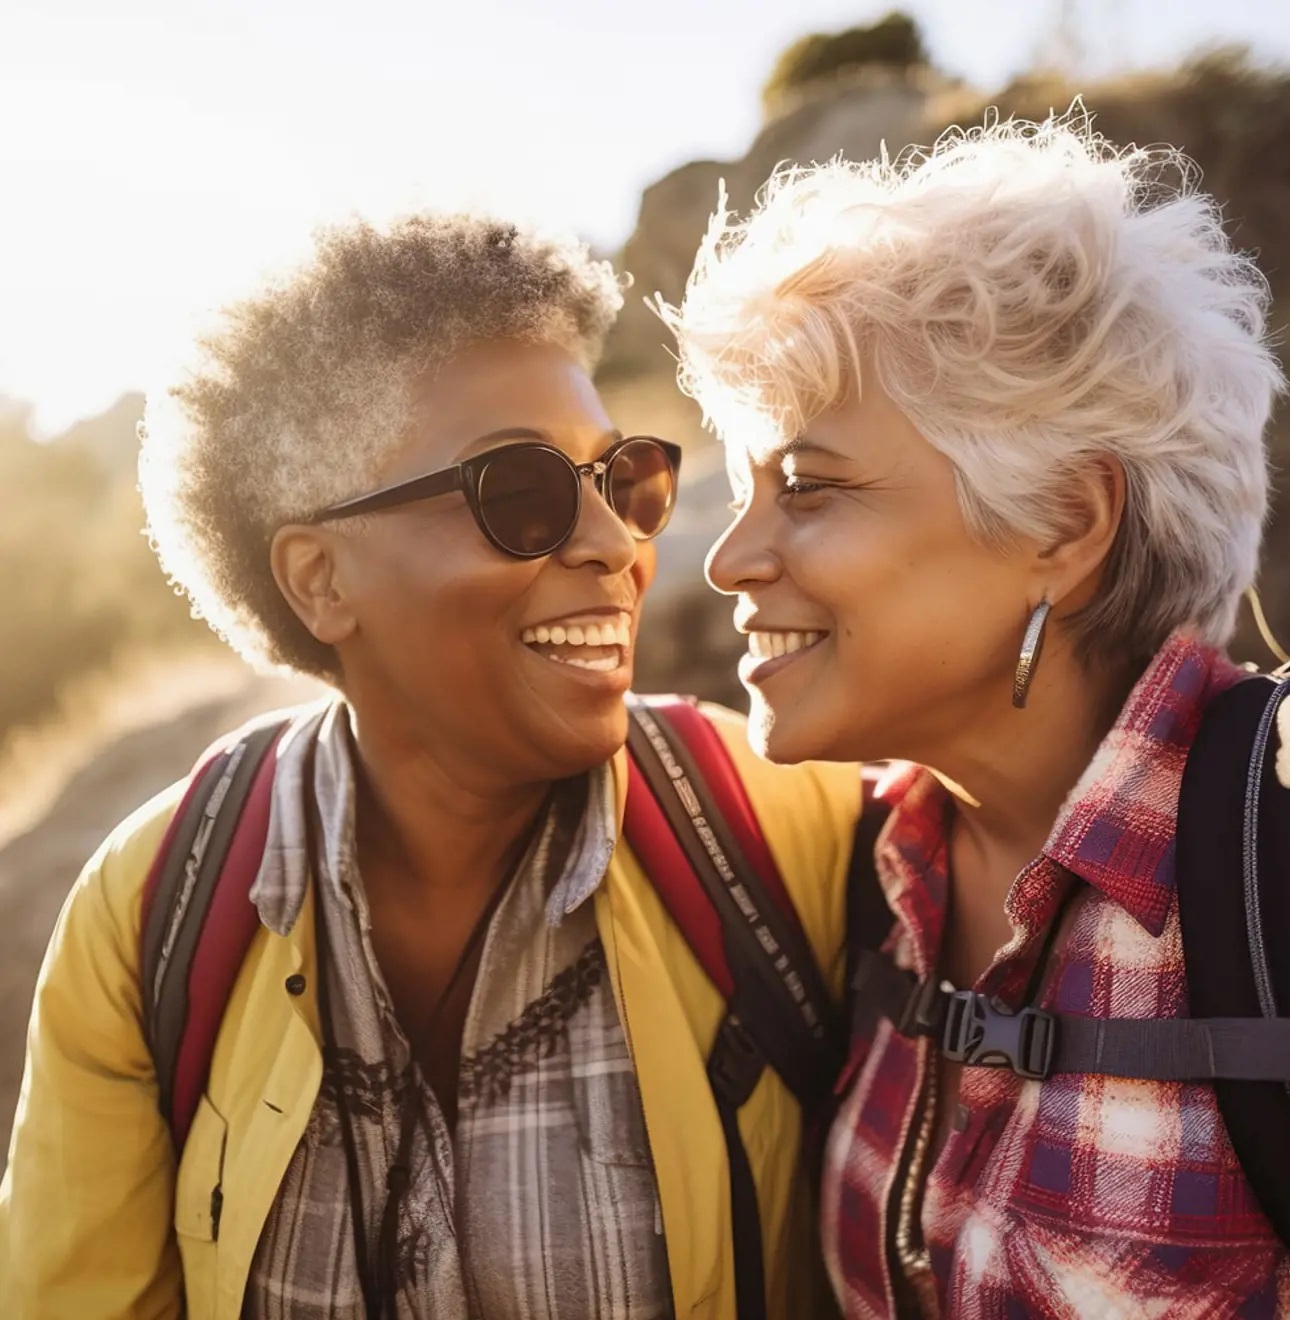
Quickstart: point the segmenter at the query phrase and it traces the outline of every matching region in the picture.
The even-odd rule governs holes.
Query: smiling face
[[[738,517],[708,557],[708,579],[718,590],[737,597],[735,622],[750,638],[739,672],[752,697],[752,738],[771,760],[905,758],[937,765],[950,741],[1008,716],[1017,650],[1037,588],[1035,547],[1021,541],[1001,551],[972,536],[960,510],[953,467],[897,408],[870,370],[861,400],[853,400],[815,419],[795,442],[766,454],[730,447],[728,461],[739,504]]]
[[[653,547],[635,540],[586,479],[577,529],[553,555],[525,560],[508,557],[485,539],[460,491],[369,514],[358,532],[341,525],[310,530],[331,557],[329,590],[341,601],[328,624],[344,671],[344,688],[362,723],[372,721],[472,779],[525,783],[565,777],[605,762],[627,736],[623,695],[630,685],[635,634],[642,596],[655,571]],[[573,357],[558,347],[509,343],[478,344],[452,359],[418,390],[406,442],[378,477],[382,486],[436,471],[515,440],[517,430],[557,447],[578,464],[595,461],[617,438],[591,381]]]

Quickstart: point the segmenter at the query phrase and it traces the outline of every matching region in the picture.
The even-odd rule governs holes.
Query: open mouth
[[[630,614],[624,612],[612,615],[575,616],[522,630],[521,640],[528,648],[549,661],[595,672],[610,673],[624,667],[630,651],[632,638]]]
[[[830,635],[827,631],[813,630],[758,630],[747,633],[748,650],[738,663],[739,678],[745,683],[760,684],[814,649]]]
[[[763,631],[748,633],[748,652],[755,660],[767,660],[792,654],[815,645],[828,634],[822,631]]]

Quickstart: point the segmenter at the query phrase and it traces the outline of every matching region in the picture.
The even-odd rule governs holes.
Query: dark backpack
[[[1278,709],[1290,693],[1290,679],[1261,676],[1238,683],[1209,703],[1187,759],[1181,788],[1175,843],[1178,898],[1191,1017],[1175,1019],[1103,1019],[1061,1015],[1024,1005],[1013,1012],[972,990],[948,992],[899,968],[879,949],[892,925],[871,856],[854,871],[850,918],[853,1003],[862,1022],[884,1015],[904,1034],[938,1036],[943,1056],[966,1066],[1008,1067],[1025,1078],[1042,1079],[1056,1073],[1092,1073],[1129,1078],[1213,1083],[1226,1128],[1259,1205],[1283,1242],[1290,1246],[1290,919],[1290,792],[1277,780],[1271,739]]]
[[[755,1183],[738,1128],[738,1113],[769,1065],[803,1106],[804,1123],[824,1116],[846,1048],[844,1030],[741,781],[716,730],[691,701],[676,698],[647,701],[631,697],[625,838],[696,958],[728,1005],[706,1066],[729,1158],[737,1305],[740,1320],[757,1320],[765,1315],[763,1252]],[[242,732],[205,753],[168,828],[149,875],[143,903],[141,975],[145,1031],[157,1074],[160,1107],[181,1153],[200,1097],[206,1088],[214,1044],[236,979],[260,921],[249,898],[266,842],[277,743],[290,721],[278,716]]]

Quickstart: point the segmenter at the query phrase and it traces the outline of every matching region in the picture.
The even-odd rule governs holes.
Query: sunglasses
[[[489,542],[506,555],[525,560],[551,555],[573,535],[581,513],[584,477],[592,477],[596,491],[638,542],[658,535],[668,523],[675,504],[681,458],[680,446],[653,437],[635,436],[619,440],[594,461],[577,465],[558,447],[530,440],[502,446],[448,468],[411,479],[329,506],[308,518],[310,524],[385,510],[455,491],[463,492],[475,521]]]

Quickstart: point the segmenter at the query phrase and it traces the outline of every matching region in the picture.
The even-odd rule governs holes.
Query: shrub
[[[927,56],[919,27],[913,19],[902,13],[894,12],[872,25],[853,28],[832,35],[814,34],[803,37],[786,49],[778,60],[763,90],[763,106],[768,117],[775,115],[787,97],[810,85],[843,73],[876,66],[903,71],[927,63]]]

